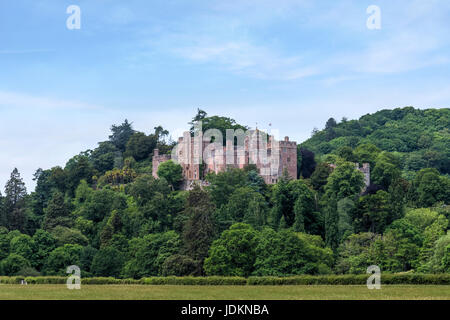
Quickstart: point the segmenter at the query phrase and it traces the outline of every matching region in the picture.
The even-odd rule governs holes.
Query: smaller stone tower
[[[365,189],[366,188],[370,185],[370,164],[368,163],[363,163],[363,166],[361,167],[360,168],[359,163],[355,163],[355,165],[356,169],[362,172],[364,176]]]
[[[167,161],[171,159],[171,156],[169,155],[163,154],[165,155],[159,155],[159,149],[154,149],[153,153],[152,162],[152,174],[154,178],[158,178],[157,172],[159,165],[163,162]]]
[[[280,147],[280,161],[281,175],[286,168],[289,175],[292,179],[297,179],[297,145],[295,141],[290,141],[288,136],[286,136],[283,141],[279,141]]]

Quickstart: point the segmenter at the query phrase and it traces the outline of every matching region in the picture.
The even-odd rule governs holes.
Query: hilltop
[[[390,110],[382,110],[372,114],[367,114],[356,120],[348,120],[344,118],[338,123],[333,117],[328,120],[323,130],[314,130],[311,138],[303,142],[299,147],[307,149],[315,153],[317,159],[323,159],[325,155],[338,154],[348,147],[355,149],[360,145],[371,144],[380,150],[395,153],[399,158],[402,169],[409,171],[415,171],[429,167],[438,169],[441,174],[450,174],[450,108],[434,109],[418,109],[411,107],[407,107]]]

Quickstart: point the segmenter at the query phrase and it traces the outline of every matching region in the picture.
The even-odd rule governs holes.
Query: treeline
[[[286,173],[276,185],[266,185],[254,165],[206,176],[209,186],[188,191],[179,190],[182,176],[181,166],[169,161],[161,165],[158,171],[159,179],[152,178],[151,155],[156,147],[167,153],[172,147],[167,131],[158,126],[150,135],[133,130],[131,122],[126,121],[120,125],[111,127],[112,135],[94,150],[85,151],[69,160],[64,168],[59,167],[35,172],[36,190],[28,194],[18,171],[14,169],[0,202],[0,274],[10,276],[64,276],[68,265],[79,265],[83,277],[109,277],[138,279],[159,276],[283,276],[364,273],[369,265],[378,265],[383,272],[450,273],[450,247],[449,220],[450,178],[435,168],[425,168],[414,172],[404,169],[401,154],[382,150],[372,143],[359,143],[353,147],[345,146],[327,154],[316,155],[302,145],[299,154],[299,180],[290,180]],[[229,125],[238,126],[232,118],[210,117],[200,111],[190,124],[199,120],[225,128]],[[365,189],[362,173],[355,168],[354,162],[370,162],[372,184]]]

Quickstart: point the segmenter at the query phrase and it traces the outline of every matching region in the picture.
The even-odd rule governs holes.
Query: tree
[[[158,177],[163,178],[175,189],[178,188],[183,179],[182,170],[182,169],[181,165],[177,164],[171,160],[161,163],[158,167],[158,172],[157,170]]]
[[[56,225],[51,231],[52,234],[56,240],[58,246],[61,246],[65,244],[78,244],[84,246],[88,244],[89,242],[88,238],[84,235],[79,230],[59,225]]]
[[[19,255],[25,258],[29,261],[32,260],[32,256],[34,251],[34,247],[35,245],[32,239],[29,235],[21,234],[20,235],[13,237],[10,242],[10,251],[11,253]]]
[[[374,183],[383,187],[384,190],[388,190],[388,189],[392,182],[400,178],[401,174],[399,167],[399,160],[394,157],[391,153],[386,152],[382,152],[376,159],[376,164],[371,174],[371,177]]]
[[[281,230],[277,232],[269,228],[265,228],[262,232],[256,250],[255,270],[252,275],[261,276],[284,276],[306,274],[312,274],[329,273],[332,262],[332,252],[329,248],[325,249],[323,242],[319,236],[313,236],[300,233],[295,233],[290,230]]]
[[[381,153],[381,150],[374,145],[369,143],[365,143],[367,144],[360,144],[354,151],[354,153],[359,163],[369,163],[371,167],[372,169],[373,167],[374,169],[377,156]]]
[[[336,128],[337,124],[334,118],[329,118],[326,123],[325,128],[327,142],[337,137],[335,130],[335,126]]]
[[[313,173],[314,172],[316,167],[315,154],[311,151],[305,148],[301,147],[299,147],[299,151],[301,159],[299,169],[300,173],[305,179],[310,178]]]
[[[119,233],[123,225],[122,221],[119,214],[117,210],[113,210],[113,211],[106,224],[102,230],[100,234],[100,238],[101,246],[105,247],[109,246],[114,234]]]
[[[43,223],[43,228],[48,231],[52,229],[57,226],[61,226],[70,227],[73,223],[73,222],[70,216],[70,211],[66,204],[65,205],[64,197],[60,191],[56,191],[53,195],[47,207],[44,211],[45,215]]]
[[[341,162],[337,166],[330,175],[327,183],[324,188],[325,192],[322,202],[323,209],[325,213],[325,236],[326,244],[332,248],[336,252],[339,245],[340,238],[339,235],[339,215],[337,206],[339,201],[346,198],[351,198],[360,193],[363,186],[363,177],[362,173],[355,169],[355,164],[348,162]]]
[[[0,261],[7,257],[9,255],[10,245],[10,240],[8,234],[8,230],[4,227],[0,227]]]
[[[78,155],[71,158],[66,164],[64,170],[66,173],[66,188],[70,193],[71,196],[73,196],[75,191],[81,180],[85,180],[88,184],[92,183],[92,178],[95,174],[94,169],[92,164],[89,160],[89,154],[83,153]]]
[[[324,217],[325,241],[326,245],[330,247],[335,253],[339,245],[340,240],[339,227],[339,215],[337,209],[337,201],[335,195],[327,196],[327,204],[324,209]]]
[[[7,182],[5,186],[5,192],[4,209],[7,214],[7,221],[8,229],[12,230],[16,230],[25,231],[26,226],[25,199],[27,195],[25,184],[20,176],[20,174],[15,167],[11,174],[10,178]]]
[[[337,273],[348,273],[352,274],[365,273],[368,265],[369,265],[373,262],[369,256],[369,249],[371,245],[375,240],[377,236],[375,234],[367,232],[369,233],[364,233],[354,234],[350,235],[340,246],[338,250],[338,256],[335,269]]]
[[[33,181],[36,181],[36,185],[35,190],[32,194],[33,202],[33,212],[39,216],[43,216],[44,212],[44,209],[47,205],[52,195],[53,189],[57,188],[51,181],[52,170],[43,170],[39,167],[34,174]]]
[[[404,219],[400,219],[393,222],[387,229],[382,240],[387,248],[382,251],[390,253],[391,258],[380,267],[387,271],[398,272],[407,271],[417,266],[420,251],[423,241],[423,237],[419,228]]]
[[[219,239],[215,240],[211,246],[208,258],[205,259],[204,268],[207,275],[238,276],[248,277],[253,271],[256,258],[256,247],[258,243],[258,233],[249,225],[242,223],[238,223],[231,226],[228,230],[224,231]]]
[[[432,271],[431,262],[430,260],[433,255],[434,247],[437,240],[444,235],[449,223],[445,216],[437,212],[427,208],[408,210],[403,218],[395,221],[405,221],[410,224],[415,226],[419,230],[422,240],[420,243],[420,250],[418,260],[419,267],[418,270],[422,272],[428,272]]]
[[[127,200],[124,194],[119,192],[115,192],[110,189],[106,188],[104,189],[96,190],[92,192],[91,196],[88,197],[82,206],[78,209],[80,213],[83,217],[96,223],[104,220],[114,209],[119,210],[124,210],[127,206]]]
[[[300,232],[305,232],[315,234],[319,234],[321,231],[321,223],[318,212],[316,211],[315,194],[306,184],[303,180],[293,180],[289,182],[288,186],[290,190],[290,197],[293,202],[293,212],[295,216],[293,226],[295,231]]]
[[[144,219],[148,220],[140,227],[141,234],[145,234],[151,232],[160,232],[169,229],[172,225],[174,216],[180,211],[178,203],[169,185],[165,179],[156,179],[149,175],[141,175],[135,182],[130,185],[129,192],[133,197]]]
[[[390,217],[391,213],[389,203],[389,194],[383,190],[379,190],[374,194],[361,197],[358,206],[358,217],[355,222],[355,224],[361,223],[363,231],[369,231],[375,233],[382,233],[392,219]]]
[[[324,192],[324,186],[326,185],[327,181],[328,178],[332,171],[332,168],[329,163],[323,162],[321,162],[316,168],[310,178],[311,184],[315,190],[321,194],[325,193]]]
[[[37,269],[40,271],[49,255],[56,247],[56,240],[54,236],[50,233],[39,228],[35,233],[32,238],[34,244],[33,265]]]
[[[15,275],[21,270],[27,267],[31,266],[29,261],[25,258],[17,254],[11,253],[7,258],[3,259],[0,263],[0,270],[3,275],[11,276]]]
[[[63,276],[67,275],[66,272],[68,266],[73,265],[80,265],[80,260],[81,254],[83,247],[77,244],[64,244],[66,245],[57,248],[52,251],[49,255],[47,259],[43,268],[43,272],[48,275],[59,275]]]
[[[353,227],[352,218],[354,215],[354,211],[356,207],[355,202],[350,198],[345,198],[340,200],[337,204],[338,224],[337,223],[338,230],[338,234],[339,242],[341,242],[353,233],[354,228]]]
[[[194,127],[200,120],[202,123],[202,131],[205,132],[210,129],[216,129],[221,132],[223,141],[222,141],[224,146],[226,142],[226,130],[228,129],[237,130],[241,130],[246,131],[248,128],[239,124],[237,124],[235,120],[227,117],[213,116],[208,117],[206,112],[202,110],[198,109],[197,115],[189,123],[191,126],[190,130],[191,134],[194,134]]]
[[[357,158],[354,154],[352,148],[347,146],[343,146],[338,149],[336,153],[337,153],[337,155],[343,159],[343,160],[351,162],[357,162]]]
[[[337,200],[353,196],[360,193],[364,184],[363,174],[355,168],[355,164],[348,162],[344,162],[337,164],[337,166],[330,175],[327,183],[324,188],[326,196],[335,196]]]
[[[249,202],[244,215],[243,222],[250,225],[257,230],[262,228],[263,226],[267,225],[268,219],[268,206],[263,196],[259,193],[255,193]]]
[[[411,197],[417,206],[422,207],[429,207],[440,201],[446,200],[446,193],[448,193],[447,185],[445,178],[441,178],[438,171],[433,168],[427,168],[421,170],[417,173],[416,177],[413,182],[411,190],[412,195]]]
[[[6,228],[8,225],[7,217],[6,213],[5,204],[4,205],[5,200],[0,191],[0,228]]]
[[[191,131],[193,131],[194,127],[193,129],[194,124],[195,124],[200,121],[206,118],[207,117],[207,113],[199,108],[198,107],[196,116],[194,117],[193,118],[191,122],[188,123],[191,125],[192,125]]]
[[[106,247],[99,250],[95,255],[92,261],[91,271],[95,276],[110,277],[119,277],[125,260],[122,253],[116,249],[111,247]]]
[[[129,123],[127,119],[125,119],[125,121],[120,125],[113,125],[111,126],[111,130],[112,134],[109,137],[110,141],[113,143],[116,148],[123,152],[125,152],[127,142],[133,134],[135,132],[132,127],[132,123]]]
[[[102,174],[108,171],[113,169],[115,164],[116,158],[121,156],[121,152],[115,146],[112,142],[108,141],[99,142],[98,147],[91,152],[90,156],[90,160],[93,164],[94,168],[100,173]]]
[[[293,210],[294,204],[291,197],[292,195],[290,191],[289,184],[290,178],[285,170],[282,176],[272,190],[272,194],[273,212],[274,216],[272,222],[274,227],[278,227],[280,225],[280,221],[283,219],[287,227],[291,227],[295,220],[295,216]]]
[[[248,176],[248,172],[240,169],[233,168],[223,172],[215,173],[210,173],[206,176],[206,180],[210,183],[208,190],[211,197],[218,209],[219,207],[228,203],[230,197],[237,188],[244,187],[249,185]]]
[[[185,255],[176,254],[167,258],[164,262],[162,266],[162,276],[189,276],[194,274],[197,269],[197,264],[194,260],[189,257]]]
[[[135,132],[129,139],[126,145],[125,157],[133,157],[137,161],[143,160],[148,158],[153,151],[156,146],[157,142],[157,138],[155,135],[151,135],[147,136],[144,132]]]
[[[10,206],[14,207],[20,204],[23,200],[27,194],[25,184],[20,176],[20,174],[15,167],[10,176],[10,178],[6,184],[5,189],[5,194],[6,200]]]
[[[204,259],[208,254],[208,250],[212,242],[215,235],[215,228],[212,216],[212,214],[215,208],[213,202],[212,204],[208,193],[203,190],[197,185],[195,185],[193,190],[190,191],[187,200],[185,214],[189,217],[183,229],[184,253],[190,257],[198,263],[198,272],[201,272]]]
[[[125,264],[123,273],[125,277],[140,278],[150,276],[158,276],[162,274],[162,267],[165,260],[172,255],[179,253],[181,243],[180,240],[179,235],[172,231],[162,233],[149,234],[141,238],[135,238],[130,241],[130,251],[129,253],[132,258]]]
[[[252,188],[248,186],[238,188],[232,193],[227,204],[223,205],[220,209],[216,211],[214,215],[220,230],[221,231],[229,228],[232,224],[245,221],[256,228],[263,225],[267,222],[267,212],[268,210],[267,205],[263,196]]]
[[[86,272],[91,273],[91,270],[92,262],[95,256],[98,251],[97,249],[89,245],[84,247],[83,246],[80,257],[80,267],[86,274]]]
[[[430,265],[430,271],[437,273],[450,272],[450,267],[449,263],[450,253],[449,246],[450,248],[450,231],[445,235],[440,237],[436,242],[434,248],[433,255],[429,263]]]

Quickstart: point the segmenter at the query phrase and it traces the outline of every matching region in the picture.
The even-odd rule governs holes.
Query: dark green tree
[[[134,133],[135,132],[132,127],[132,123],[129,123],[127,119],[125,119],[125,121],[120,125],[113,125],[111,126],[111,130],[112,134],[109,137],[109,139],[114,145],[117,149],[123,152],[125,152],[127,142]]]
[[[195,274],[198,267],[196,262],[191,258],[185,255],[176,254],[167,258],[164,262],[162,266],[162,276],[189,276]]]
[[[111,247],[106,247],[99,250],[95,255],[92,261],[91,271],[95,276],[108,277],[119,277],[123,266],[125,261],[125,259],[122,253],[116,249]]]
[[[137,161],[143,160],[148,158],[153,151],[157,144],[157,137],[151,134],[147,136],[144,132],[135,132],[129,139],[126,145],[125,157],[133,157]]]
[[[26,213],[26,198],[27,194],[25,184],[20,176],[20,174],[15,167],[11,174],[10,178],[7,182],[5,186],[5,190],[4,209],[6,213],[7,221],[7,226],[9,230],[19,230],[23,233],[26,229],[27,218]]]
[[[68,207],[65,202],[64,197],[58,190],[53,195],[47,207],[44,211],[45,211],[45,215],[43,223],[43,228],[46,230],[50,230],[57,226],[62,226],[69,227],[73,224],[73,220],[70,216],[70,211]]]
[[[197,184],[189,193],[184,214],[188,216],[183,232],[184,252],[190,257],[198,263],[198,268],[197,273],[201,273],[204,259],[208,254],[208,250],[215,236],[215,228],[213,218],[213,214],[215,207],[211,201],[208,193],[200,188]]]
[[[204,268],[207,275],[238,276],[248,277],[253,271],[256,258],[256,248],[259,240],[258,233],[249,225],[242,223],[237,223],[230,227],[230,229],[223,232],[220,238],[214,241],[209,252],[209,256],[205,259]]]

